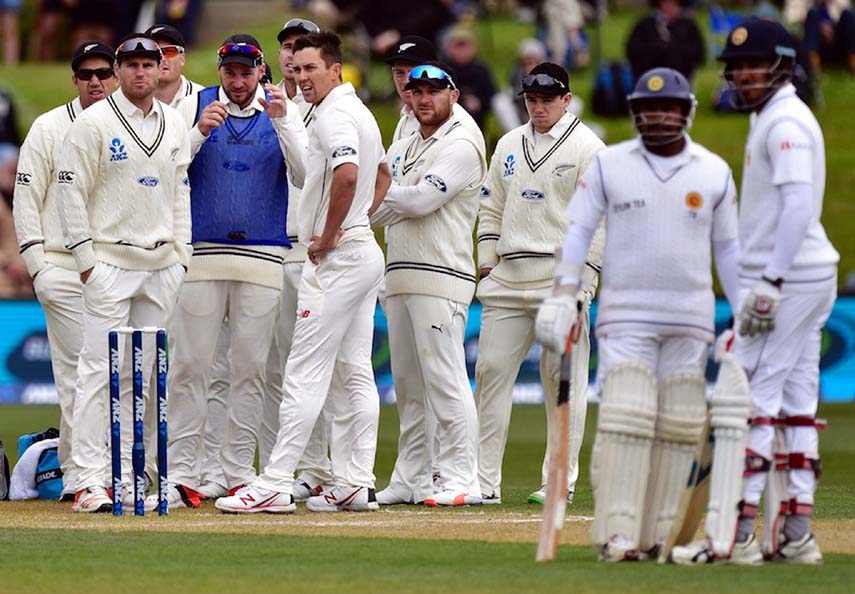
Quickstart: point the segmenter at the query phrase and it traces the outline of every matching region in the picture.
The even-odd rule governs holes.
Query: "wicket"
[[[113,516],[123,516],[120,407],[120,371],[119,336],[131,335],[132,349],[133,431],[132,463],[134,478],[134,515],[143,516],[145,512],[145,471],[143,369],[143,334],[156,334],[156,400],[158,424],[157,439],[158,485],[158,513],[162,516],[168,514],[167,490],[167,387],[168,356],[166,330],[154,327],[135,328],[124,327],[108,333],[110,365],[110,407]]]

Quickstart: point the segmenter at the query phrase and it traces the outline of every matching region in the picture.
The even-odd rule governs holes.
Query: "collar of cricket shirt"
[[[159,117],[162,111],[160,103],[157,99],[152,96],[152,108],[147,115],[143,115],[142,110],[131,102],[124,94],[119,87],[111,96],[117,108],[127,117],[136,117],[141,120],[150,117],[155,113],[155,117]]]
[[[241,117],[252,117],[256,111],[260,112],[265,110],[258,99],[265,97],[264,89],[262,83],[259,83],[256,88],[254,99],[243,109],[229,98],[222,86],[219,87],[218,94],[218,99],[225,104],[230,115]]]

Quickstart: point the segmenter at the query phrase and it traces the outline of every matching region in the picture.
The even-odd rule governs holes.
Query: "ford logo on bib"
[[[160,181],[155,177],[145,176],[138,179],[138,183],[145,187],[156,187]]]
[[[522,198],[527,201],[534,202],[542,201],[545,199],[545,195],[541,191],[527,189],[522,192]]]

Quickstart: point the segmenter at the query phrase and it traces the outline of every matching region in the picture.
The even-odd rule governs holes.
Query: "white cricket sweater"
[[[478,197],[487,169],[483,135],[476,137],[455,115],[426,140],[418,132],[392,144],[387,156],[394,182],[383,204],[376,214],[382,217],[382,210],[393,210],[397,215],[397,221],[388,225],[385,236],[387,244],[386,295],[413,294],[430,295],[468,304],[474,295],[476,282],[472,239],[478,208]]]
[[[176,111],[156,100],[149,115],[152,133],[145,135],[136,119],[139,111],[123,94],[120,89],[114,94],[90,107],[77,117],[66,135],[57,164],[58,206],[65,245],[72,251],[79,272],[91,269],[99,260],[118,267],[133,270],[159,270],[179,262],[187,268],[192,254],[189,189],[187,170],[190,160],[190,147],[185,125]]]
[[[74,258],[64,244],[57,202],[56,165],[64,137],[73,122],[83,110],[79,97],[74,100],[44,113],[34,121],[20,150],[13,201],[13,214],[20,252],[31,277],[35,277],[44,266],[48,263],[72,270],[77,269]]]
[[[498,142],[482,192],[477,239],[479,268],[492,268],[490,277],[508,288],[537,289],[548,287],[553,281],[555,266],[555,251],[562,244],[568,223],[563,215],[578,182],[596,153],[604,147],[603,142],[574,115],[567,113],[546,133],[535,136],[530,122],[507,133]],[[602,234],[598,233],[589,253],[589,260],[594,272],[599,272],[601,262]]]

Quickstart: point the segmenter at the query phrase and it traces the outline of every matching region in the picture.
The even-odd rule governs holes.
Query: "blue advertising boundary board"
[[[37,301],[0,301],[0,404],[50,404],[56,402],[44,316]],[[820,391],[822,400],[828,402],[850,402],[855,400],[855,296],[845,296],[838,299],[823,335]],[[377,385],[383,402],[394,402],[394,390],[392,382],[386,320],[379,306],[376,311],[373,360]],[[514,403],[540,403],[543,398],[539,377],[540,346],[535,343],[523,363],[514,390]],[[481,308],[480,303],[473,303],[470,308],[465,341],[468,373],[474,384],[474,370],[477,353]],[[729,307],[723,300],[716,305],[716,324],[719,331],[723,329],[730,315]],[[597,357],[596,340],[592,337],[590,376],[594,382]],[[706,372],[709,380],[715,379],[716,370],[711,361]],[[596,320],[596,304],[592,309],[592,320]]]

